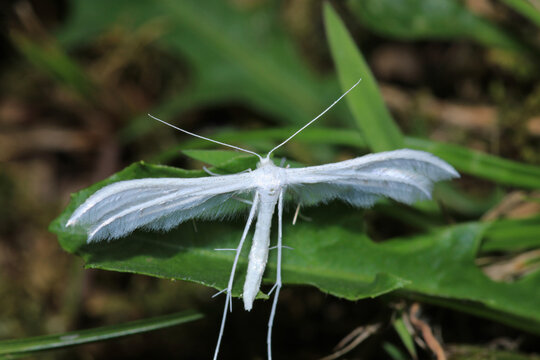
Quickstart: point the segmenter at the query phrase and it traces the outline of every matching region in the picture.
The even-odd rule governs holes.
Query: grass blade
[[[536,8],[531,1],[515,0],[500,0],[503,2],[509,7],[510,7],[517,12],[526,17],[532,22],[538,26],[540,26],[540,10],[536,4]]]
[[[349,107],[371,150],[376,152],[402,148],[404,140],[400,130],[391,117],[379,92],[377,84],[367,64],[341,20],[329,3],[325,3],[324,12],[325,26],[332,56],[334,60],[342,89],[348,89],[361,77],[363,82],[346,97]]]
[[[100,341],[136,334],[161,329],[200,319],[204,315],[191,311],[187,311],[178,313],[129,322],[118,325],[107,326],[90,329],[58,334],[3,341],[0,342],[0,355],[27,353],[32,352],[63,348],[76,345]]]
[[[540,168],[531,165],[523,164],[480,152],[456,145],[437,142],[416,138],[407,138],[405,146],[415,149],[427,151],[447,161],[456,167],[461,172],[482,178],[491,180],[500,184],[515,186],[534,189],[540,187]]]

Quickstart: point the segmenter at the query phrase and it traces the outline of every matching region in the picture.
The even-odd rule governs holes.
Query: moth
[[[190,219],[219,219],[235,208],[227,205],[247,196],[251,198],[249,215],[237,248],[227,286],[224,290],[226,298],[214,359],[217,359],[228,311],[232,311],[232,287],[240,254],[252,224],[256,220],[242,297],[245,310],[251,310],[255,298],[259,290],[269,255],[271,222],[276,208],[278,217],[277,240],[277,272],[275,284],[269,294],[275,292],[268,324],[267,345],[268,358],[272,359],[271,338],[278,297],[282,286],[281,267],[283,243],[282,238],[282,221],[285,196],[305,206],[328,202],[337,199],[356,207],[371,207],[380,197],[387,197],[399,202],[411,204],[418,200],[430,199],[434,182],[460,177],[451,165],[426,152],[406,149],[371,154],[353,159],[324,165],[299,168],[288,168],[276,166],[270,157],[272,153],[322,116],[358,84],[360,80],[325,110],[272,150],[264,157],[251,151],[193,134],[152,116],[153,118],[188,134],[255,155],[260,159],[255,170],[229,175],[212,176],[201,178],[151,178],[122,181],[104,187],[93,194],[73,212],[66,226],[81,226],[87,231],[87,242],[117,239],[125,236],[137,229],[167,231]]]

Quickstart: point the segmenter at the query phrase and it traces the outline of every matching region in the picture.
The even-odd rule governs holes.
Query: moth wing
[[[339,199],[359,207],[370,207],[381,197],[388,197],[403,203],[410,204],[416,201],[430,199],[434,182],[460,177],[457,171],[449,164],[429,153],[415,150],[402,149],[393,151],[371,154],[354,159],[325,165],[294,169],[287,169],[288,190],[303,204],[310,205],[335,199]]]
[[[250,173],[198,178],[149,178],[116,182],[99,190],[88,198],[83,204],[78,207],[67,222],[67,226],[80,226],[85,228],[88,234],[88,242],[122,237],[139,228],[166,231],[187,220],[196,218],[213,219],[227,216],[246,208],[246,205],[230,198],[236,195],[240,197],[244,196],[253,191],[253,182]]]

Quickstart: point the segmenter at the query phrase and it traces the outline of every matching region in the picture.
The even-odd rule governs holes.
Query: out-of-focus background
[[[216,340],[223,299],[212,299],[213,289],[186,282],[174,282],[137,275],[83,269],[83,260],[63,251],[47,226],[67,205],[70,194],[107,177],[135,161],[144,160],[197,169],[203,165],[169,150],[189,138],[148,118],[149,112],[194,132],[207,134],[227,130],[257,130],[280,126],[298,127],[320,112],[341,93],[326,40],[322,16],[322,2],[246,0],[210,1],[147,1],[22,0],[1,2],[0,72],[0,339],[26,337],[116,323],[193,308],[206,314],[203,320],[174,328],[103,343],[92,344],[33,356],[40,359],[209,358]],[[357,1],[334,3],[368,61],[392,114],[405,133],[460,145],[524,163],[540,165],[539,26],[504,1],[475,0],[459,1]],[[404,305],[388,298],[350,302],[322,294],[314,288],[286,286],[282,293],[274,342],[279,358],[312,359],[331,354],[335,345],[356,327],[389,315],[393,307]],[[445,341],[529,352],[540,351],[534,337],[503,325],[426,304],[424,311],[436,329],[444,328]],[[249,314],[239,308],[229,317],[223,348],[223,358],[264,359],[267,306],[258,306]],[[289,144],[286,156],[306,164],[318,164],[356,156],[353,149]],[[372,338],[350,358],[388,358],[382,343],[400,344],[398,336],[389,329]],[[345,104],[341,104],[320,122],[327,126],[350,128],[353,122]],[[479,198],[494,192],[494,184],[466,176],[460,185]],[[539,213],[538,202],[516,203],[503,211],[510,217],[526,217]],[[518,198],[525,195],[510,188],[507,193]],[[526,196],[538,198],[538,194],[527,192]],[[428,350],[419,357],[430,358]]]

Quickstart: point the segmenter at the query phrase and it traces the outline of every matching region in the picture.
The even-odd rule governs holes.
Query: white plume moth
[[[217,358],[226,320],[228,309],[232,309],[232,286],[240,253],[254,219],[257,219],[250,252],[247,273],[243,290],[244,308],[249,311],[259,290],[269,253],[271,221],[276,207],[278,214],[277,259],[277,275],[275,284],[271,291],[274,295],[268,326],[267,344],[268,358],[271,359],[271,333],[279,294],[282,283],[281,275],[282,241],[282,218],[285,192],[304,206],[339,199],[357,207],[370,207],[381,197],[387,197],[409,205],[417,200],[430,199],[433,182],[459,177],[455,169],[449,164],[426,152],[404,149],[367,155],[350,160],[330,164],[300,168],[285,168],[276,166],[270,158],[271,154],[324,114],[358,84],[360,80],[319,115],[273,149],[264,158],[256,153],[194,134],[152,117],[174,128],[194,136],[255,155],[260,159],[256,170],[230,175],[211,176],[203,178],[152,178],[122,181],[107,186],[96,192],[77,208],[67,222],[67,226],[82,226],[87,230],[88,242],[121,238],[139,228],[154,230],[168,230],[187,220],[200,218],[209,219],[218,218],[228,211],[227,202],[238,201],[237,195],[250,195],[252,199],[250,212],[234,258],[226,291],[226,300],[214,358]]]

